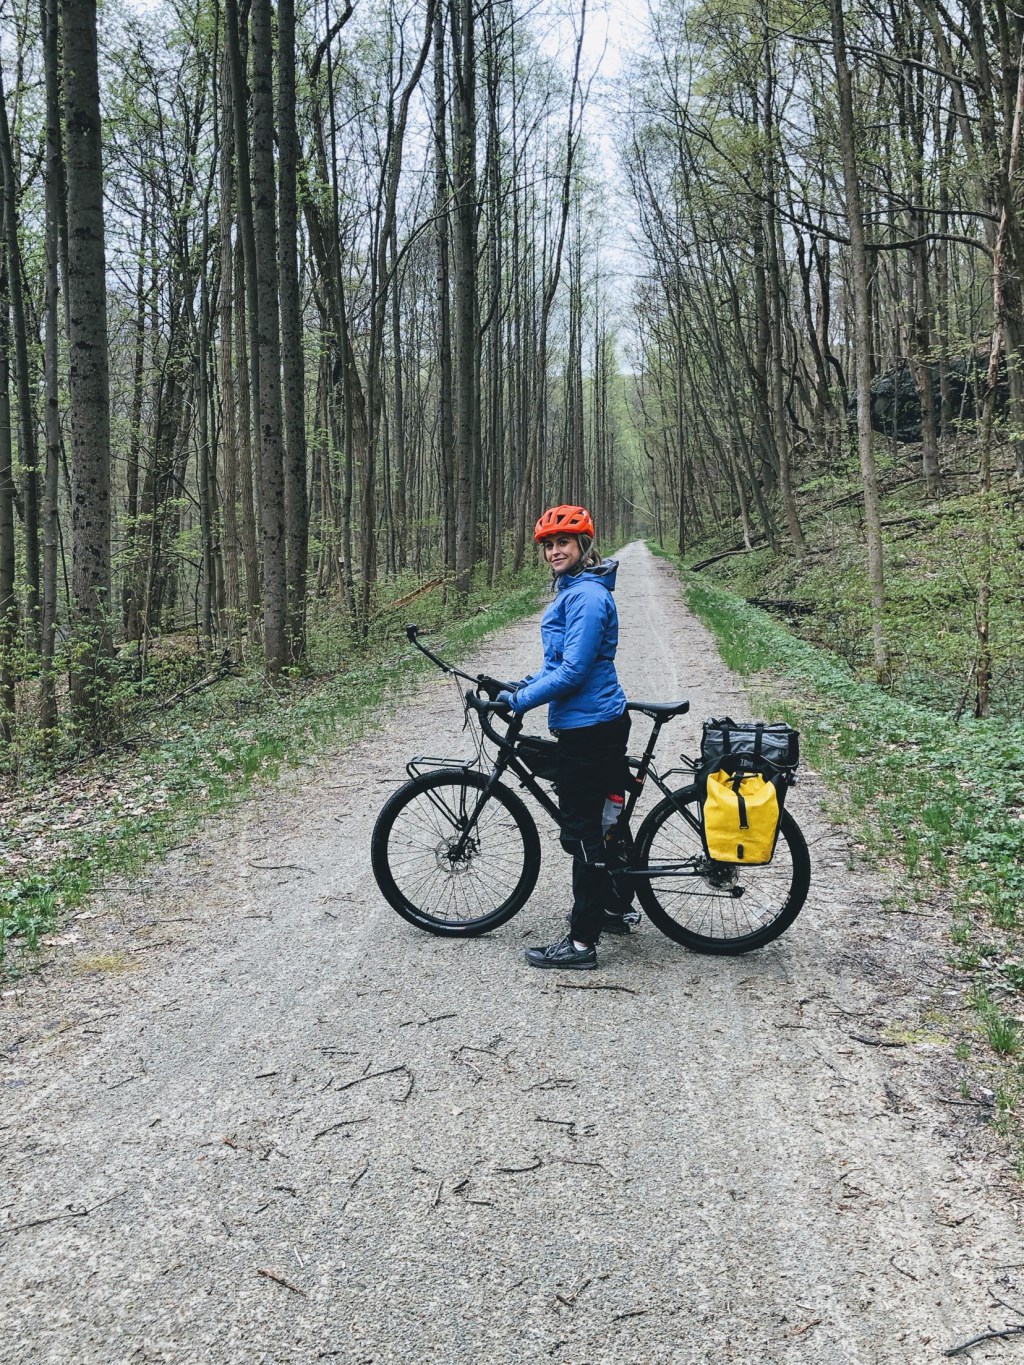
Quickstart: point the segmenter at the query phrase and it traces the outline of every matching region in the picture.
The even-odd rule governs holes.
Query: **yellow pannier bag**
[[[706,854],[713,860],[727,863],[760,864],[769,862],[773,856],[781,818],[782,805],[776,783],[757,773],[739,771],[731,775],[722,768],[706,777],[706,794],[703,805],[703,834]]]

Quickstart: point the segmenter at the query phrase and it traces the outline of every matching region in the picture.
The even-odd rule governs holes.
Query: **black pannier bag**
[[[516,744],[516,755],[538,779],[551,782],[555,781],[556,769],[557,741],[542,738],[537,736],[527,735],[520,738]]]
[[[796,770],[799,760],[799,732],[783,723],[767,724],[760,722],[735,723],[730,717],[720,719],[710,718],[704,722],[701,743],[701,768],[706,772],[736,763],[746,770],[773,773]]]

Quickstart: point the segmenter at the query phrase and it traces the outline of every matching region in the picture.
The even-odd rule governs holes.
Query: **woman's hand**
[[[477,677],[478,689],[486,694],[491,701],[496,700],[502,691],[511,693],[515,691],[519,684],[495,679],[487,675],[479,674]]]

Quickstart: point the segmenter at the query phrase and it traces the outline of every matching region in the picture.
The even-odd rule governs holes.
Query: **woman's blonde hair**
[[[582,553],[580,564],[580,570],[601,565],[602,557],[598,551],[594,537],[582,533],[577,537]]]

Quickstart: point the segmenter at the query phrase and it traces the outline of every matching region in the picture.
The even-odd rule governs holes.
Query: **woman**
[[[526,950],[527,962],[538,968],[594,969],[597,965],[596,946],[602,932],[627,933],[637,918],[626,900],[617,896],[605,863],[607,847],[601,821],[607,797],[624,793],[627,770],[625,759],[630,720],[614,666],[618,634],[617,612],[612,595],[618,565],[613,559],[603,563],[594,545],[594,523],[583,507],[564,505],[546,510],[537,522],[534,533],[554,576],[554,599],[543,616],[541,632],[545,660],[541,672],[498,696],[516,715],[549,703],[549,726],[557,737],[557,785],[563,847],[573,858],[573,901],[569,934],[554,945]]]

